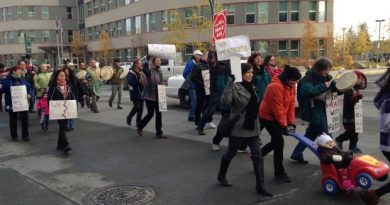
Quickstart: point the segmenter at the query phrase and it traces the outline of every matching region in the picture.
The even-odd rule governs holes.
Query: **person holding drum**
[[[99,113],[97,106],[97,101],[99,100],[101,92],[102,82],[101,74],[100,69],[96,64],[96,60],[95,59],[91,59],[89,62],[89,67],[87,68],[87,72],[90,77],[89,80],[89,85],[90,93],[92,97],[92,101],[91,110],[95,113]]]
[[[297,93],[298,102],[301,109],[301,119],[310,123],[306,131],[305,136],[310,139],[313,140],[323,133],[328,133],[328,126],[326,114],[326,105],[325,100],[321,100],[318,96],[328,91],[336,91],[335,83],[329,73],[332,67],[332,65],[330,61],[324,58],[321,58],[316,61],[311,69],[307,71],[305,75],[298,84]],[[300,163],[306,164],[309,162],[305,160],[304,161],[303,152],[307,146],[304,143],[300,142],[295,148],[290,158]]]
[[[349,146],[349,150],[356,153],[360,153],[362,152],[357,145],[358,141],[358,134],[355,130],[355,104],[363,97],[358,90],[367,88],[367,79],[365,75],[361,72],[356,70],[352,73],[357,76],[357,81],[353,88],[344,93],[343,112],[343,123],[345,132],[341,134],[335,139],[337,146],[341,149],[343,149],[342,142],[349,140],[350,142]]]
[[[23,86],[27,89],[27,98],[30,99],[33,95],[34,91],[31,84],[27,80],[22,77],[23,73],[23,67],[16,66],[11,69],[7,78],[1,81],[0,88],[0,93],[5,94],[5,111],[9,113],[10,121],[10,130],[11,138],[14,142],[18,140],[17,127],[19,117],[22,123],[22,139],[25,141],[30,141],[28,127],[28,102],[25,103],[27,106],[25,110],[16,112],[13,107],[13,97],[19,97],[17,96],[13,96],[12,91],[12,87],[16,87]],[[22,61],[24,64],[24,60],[19,60]]]
[[[121,102],[123,86],[122,80],[120,76],[124,72],[123,68],[119,66],[120,62],[120,59],[118,58],[117,57],[114,61],[113,72],[113,76],[111,79],[111,88],[112,92],[110,98],[108,102],[110,107],[112,107],[112,104],[115,97],[118,92],[118,96],[117,109],[123,109],[121,106]]]
[[[153,117],[154,113],[156,114],[155,121],[156,137],[160,139],[167,139],[168,137],[163,133],[162,128],[162,118],[161,113],[159,109],[158,94],[158,85],[161,85],[163,81],[163,77],[160,68],[161,63],[161,59],[157,57],[152,57],[152,65],[150,69],[145,67],[143,71],[146,76],[146,81],[144,89],[144,96],[145,102],[147,109],[147,114],[140,122],[137,126],[137,131],[140,136],[142,136],[142,130],[149,122]]]

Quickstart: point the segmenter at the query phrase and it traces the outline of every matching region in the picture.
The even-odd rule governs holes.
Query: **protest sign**
[[[157,57],[164,59],[176,59],[176,47],[175,45],[163,44],[148,44],[148,54],[152,56]]]
[[[11,93],[12,107],[12,111],[15,112],[28,111],[29,107],[27,92],[27,90],[26,86],[22,85],[18,86],[11,86]]]
[[[213,30],[213,42],[215,42],[217,40],[225,38],[226,34],[226,24],[227,10],[222,10],[224,11],[219,12],[214,15]]]
[[[362,100],[360,100],[355,104],[354,109],[355,107],[355,132],[358,133],[363,133],[363,105]]]
[[[51,100],[53,101],[49,101],[49,119],[51,120],[55,120],[70,119],[77,118],[77,105],[76,100]]]
[[[166,90],[165,85],[158,85],[158,95],[159,111],[162,112],[168,111],[167,110],[167,105],[166,94]]]
[[[331,133],[337,132],[340,128],[341,126],[340,113],[338,105],[339,104],[338,99],[337,93],[333,93],[333,95],[332,102],[328,105],[326,105],[326,112],[328,127],[328,132]]]
[[[249,37],[244,35],[239,35],[241,36],[236,36],[234,37],[217,40],[215,44],[219,62],[220,61],[225,60],[229,60],[231,55],[232,56],[249,57],[251,54],[251,49]]]
[[[231,72],[235,77],[235,82],[242,82],[242,78],[241,65],[241,58],[238,56],[231,56],[230,59]]]
[[[208,95],[210,94],[210,77],[209,70],[203,70],[202,72],[202,76],[205,90],[205,94]]]

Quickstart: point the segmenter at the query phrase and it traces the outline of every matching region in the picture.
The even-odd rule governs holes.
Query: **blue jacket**
[[[186,78],[189,77],[191,72],[195,65],[195,61],[192,59],[190,59],[186,64],[184,69],[183,74],[184,79],[188,79]],[[195,83],[191,82],[189,88],[190,89],[195,89],[196,86]]]
[[[12,107],[11,90],[11,86],[16,86],[25,85],[27,89],[27,94],[31,96],[33,96],[34,92],[31,84],[24,78],[17,79],[10,76],[8,76],[5,80],[1,81],[1,85],[2,85],[0,89],[0,93],[4,93],[5,95],[5,110],[8,112],[12,112]]]
[[[131,101],[142,101],[143,99],[143,95],[144,85],[139,82],[139,81],[141,78],[142,73],[137,73],[132,69],[130,69],[128,74],[127,77],[127,81],[129,85],[129,87],[130,97]]]

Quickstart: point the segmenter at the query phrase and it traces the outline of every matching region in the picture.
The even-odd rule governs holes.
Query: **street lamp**
[[[377,62],[381,61],[380,60],[379,55],[380,41],[381,27],[381,23],[385,21],[385,19],[379,19],[381,20],[377,20],[375,21],[379,23],[379,34],[378,39],[377,54]]]

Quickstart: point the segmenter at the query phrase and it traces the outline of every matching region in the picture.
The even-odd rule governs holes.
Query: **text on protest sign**
[[[337,93],[333,93],[333,95],[332,102],[328,105],[326,107],[326,112],[328,127],[328,132],[331,133],[338,132],[336,131],[340,130],[341,124],[339,107],[338,104],[339,104],[338,99]]]
[[[51,100],[53,101],[49,101],[49,119],[52,120],[72,119],[77,118],[77,105],[76,100]]]
[[[213,30],[213,42],[215,42],[217,40],[225,38],[226,34],[226,22],[227,10],[222,10],[224,11],[219,12],[214,15]]]
[[[163,44],[148,44],[148,54],[152,56],[157,57],[164,59],[176,59],[176,47],[175,45]]]
[[[363,133],[363,105],[362,100],[359,100],[355,105],[355,132],[358,133]]]
[[[11,86],[11,93],[12,107],[12,111],[15,112],[27,111],[29,107],[27,92],[27,90],[26,86],[22,85],[18,86]]]
[[[239,35],[241,36],[236,36],[234,37],[217,40],[215,44],[218,57],[218,61],[227,60],[232,56],[249,57],[251,54],[251,49],[249,37],[245,35]]]
[[[159,111],[162,112],[168,111],[167,110],[167,105],[166,94],[166,90],[165,85],[158,85],[158,95]]]
[[[208,95],[210,94],[210,77],[209,70],[203,70],[202,73],[203,83],[204,81],[205,94]]]

